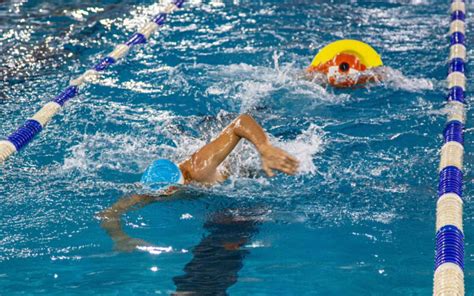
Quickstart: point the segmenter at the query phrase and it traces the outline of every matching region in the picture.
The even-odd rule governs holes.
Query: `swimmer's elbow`
[[[97,214],[97,216],[100,220],[104,221],[111,220],[116,220],[120,218],[120,217],[131,205],[126,204],[126,200],[122,199],[110,207],[104,210]]]
[[[252,116],[247,114],[241,114],[234,120],[233,125],[234,128],[245,127],[247,127],[251,125],[256,123],[256,122]]]
[[[239,115],[236,119],[236,121],[242,121],[246,122],[251,121],[255,121],[253,117],[251,115],[247,114],[243,114]]]
[[[103,222],[106,221],[114,219],[117,216],[114,210],[110,208],[109,208],[105,210],[100,212],[96,215],[97,218]]]

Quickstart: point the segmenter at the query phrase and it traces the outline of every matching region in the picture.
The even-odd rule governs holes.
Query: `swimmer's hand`
[[[285,173],[289,175],[293,175],[296,173],[299,166],[299,162],[292,156],[283,150],[273,146],[270,144],[266,144],[259,149],[261,155],[262,163],[262,167],[265,172],[269,177],[273,177],[275,174],[272,170],[277,170]]]
[[[155,247],[151,244],[143,240],[129,237],[128,236],[120,239],[115,242],[114,249],[115,251],[124,252],[131,252],[141,250],[146,250],[147,248],[151,248]]]

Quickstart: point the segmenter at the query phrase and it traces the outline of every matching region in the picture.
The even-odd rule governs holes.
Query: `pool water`
[[[31,144],[0,167],[0,295],[103,295],[170,294],[176,291],[194,291],[198,295],[430,295],[433,273],[438,152],[445,117],[443,111],[448,51],[449,1],[408,0],[374,1],[204,1],[194,0],[168,19],[167,25],[146,45],[135,49],[124,61],[112,67],[100,78],[80,92]],[[6,136],[67,85],[68,81],[86,70],[158,12],[161,4],[150,1],[55,1],[20,0],[0,2],[0,135]],[[137,184],[145,167],[154,159],[164,157],[180,161],[209,140],[240,113],[250,113],[270,133],[272,142],[295,155],[302,162],[299,174],[266,179],[261,171],[258,155],[248,143],[241,144],[227,162],[233,174],[227,182],[212,188],[190,187],[183,190],[171,201],[155,202],[123,216],[123,229],[131,236],[154,245],[132,253],[115,252],[110,238],[101,227],[97,214],[127,195],[141,192]],[[320,48],[328,43],[344,38],[361,39],[379,51],[391,75],[382,84],[350,90],[334,90],[298,78]],[[468,126],[465,141],[465,179],[466,287],[469,292],[474,284],[471,215],[473,140]]]

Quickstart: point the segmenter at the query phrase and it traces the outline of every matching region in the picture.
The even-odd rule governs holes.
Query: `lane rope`
[[[127,54],[134,46],[147,43],[151,35],[156,31],[165,23],[168,15],[181,8],[184,4],[185,0],[172,0],[160,13],[155,16],[138,31],[131,36],[126,42],[115,47],[115,49],[102,59],[94,66],[78,77],[70,81],[68,87],[65,89],[51,101],[45,105],[14,132],[5,139],[0,141],[0,164],[4,163],[11,155],[19,151],[32,141],[35,136],[39,133],[64,106],[66,102],[78,95],[80,87],[97,77],[106,69],[110,66],[114,64],[120,59],[126,56]]]
[[[465,24],[466,12],[465,0],[451,0],[450,44],[449,69],[447,79],[449,92],[447,99],[447,121],[443,133],[444,141],[440,155],[438,195],[436,218],[436,235],[435,266],[433,290],[433,295],[437,296],[446,295],[465,295],[464,280],[464,247],[462,186],[463,188],[463,166],[464,144],[463,131],[466,118],[466,104],[465,100],[466,80],[465,73],[466,55],[465,38],[466,28]]]

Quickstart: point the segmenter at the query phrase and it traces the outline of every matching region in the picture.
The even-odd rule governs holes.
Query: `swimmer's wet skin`
[[[157,193],[152,195],[134,195],[122,199],[99,215],[103,220],[103,227],[115,243],[115,249],[123,251],[132,251],[139,246],[145,246],[150,245],[145,242],[128,237],[121,227],[120,220],[121,215],[133,207],[142,207],[157,200],[160,195],[169,195],[176,191],[176,186],[196,183],[208,186],[224,181],[227,177],[226,173],[219,170],[221,164],[233,150],[242,138],[252,142],[260,154],[262,163],[262,168],[268,177],[275,176],[275,170],[291,175],[296,174],[299,164],[297,160],[286,152],[272,145],[262,127],[250,115],[240,115],[212,141],[204,146],[185,160],[177,164],[167,160],[159,160],[152,163],[146,170],[142,178],[143,185]]]
[[[347,87],[351,87],[381,80],[383,77],[374,70],[384,65],[378,53],[369,45],[360,41],[354,40],[339,40],[328,45],[321,49],[312,62],[310,66],[306,70],[310,79],[318,75],[322,76],[327,83],[335,87],[343,88]]]

